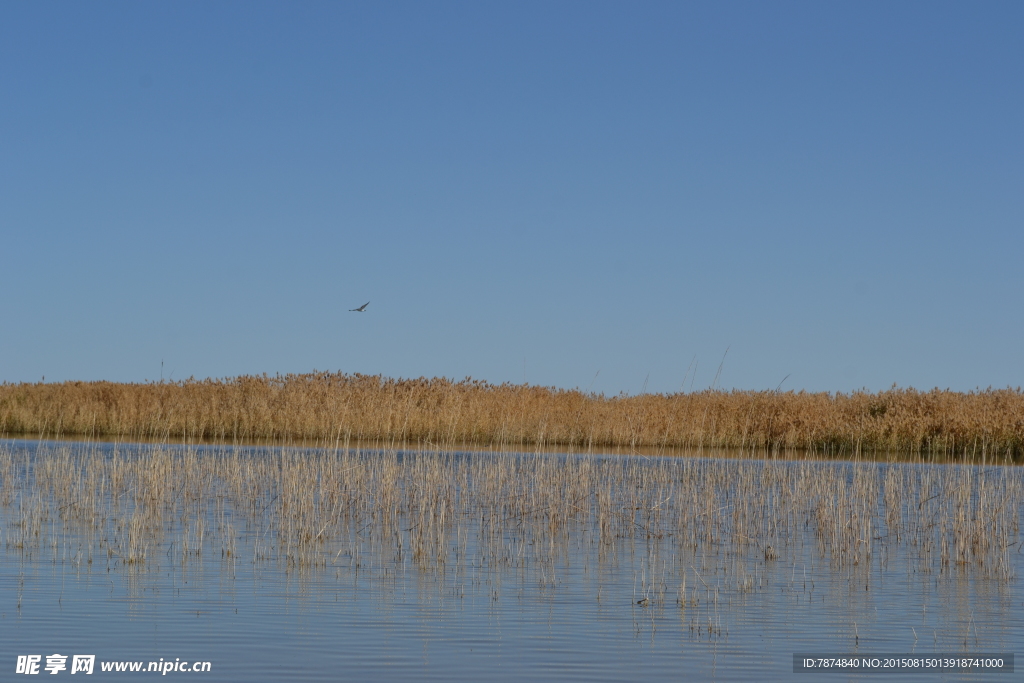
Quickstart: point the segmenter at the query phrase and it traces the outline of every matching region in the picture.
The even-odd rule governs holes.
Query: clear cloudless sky
[[[474,378],[629,394],[709,387],[742,388],[814,390],[1017,387],[1024,380],[1024,3],[765,2],[19,2],[0,1],[0,381],[159,380],[212,377],[325,370],[412,377]]]

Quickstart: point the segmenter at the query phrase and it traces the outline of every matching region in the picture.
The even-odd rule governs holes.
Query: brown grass
[[[170,438],[244,440],[287,439],[325,442],[367,440],[446,445],[458,443],[501,446],[528,445],[560,445],[573,448],[614,447],[806,448],[836,453],[870,449],[1020,456],[1024,451],[1024,394],[1019,389],[987,390],[967,393],[939,390],[894,389],[878,393],[856,392],[848,394],[756,391],[718,391],[614,397],[543,387],[441,379],[396,380],[375,376],[319,373],[271,377],[245,376],[232,379],[131,384],[79,382],[0,385],[0,434],[88,435],[129,440]]]

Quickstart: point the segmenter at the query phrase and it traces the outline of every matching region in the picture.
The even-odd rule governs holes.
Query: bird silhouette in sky
[[[350,312],[365,312],[366,309],[370,302],[368,302],[357,308],[353,309],[349,309]]]

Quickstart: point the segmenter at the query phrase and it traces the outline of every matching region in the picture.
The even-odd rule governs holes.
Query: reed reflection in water
[[[1018,579],[1023,478],[1021,468],[988,463],[948,465],[855,462],[307,449],[9,443],[0,449],[0,499],[5,553],[1,611],[22,625],[22,643],[41,634],[23,600],[44,611],[59,579],[61,609],[70,596],[120,624],[163,623],[163,645],[186,642],[205,612],[209,637],[195,648],[222,644],[221,660],[238,672],[281,644],[281,630],[299,625],[306,638],[285,638],[303,656],[310,679],[333,677],[329,642],[359,642],[375,632],[379,640],[345,656],[346,666],[416,678],[525,678],[616,680],[636,676],[676,679],[682,665],[723,678],[788,677],[792,651],[912,648],[925,638],[930,651],[1011,651],[1021,640]],[[480,653],[509,659],[501,669],[466,667]],[[427,644],[451,651],[445,660],[420,661]],[[270,681],[269,664],[245,675]]]

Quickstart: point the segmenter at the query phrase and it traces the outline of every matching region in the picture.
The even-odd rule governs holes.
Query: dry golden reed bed
[[[390,440],[424,444],[561,445],[573,448],[628,447],[803,448],[835,452],[876,449],[1019,456],[1024,450],[1024,395],[1019,388],[965,393],[941,390],[894,389],[882,392],[824,393],[756,391],[721,391],[610,397],[573,390],[509,384],[495,385],[476,380],[390,379],[379,376],[317,373],[281,376],[244,376],[230,379],[133,384],[83,382],[0,384],[0,433],[104,436],[125,439],[219,439]]]

